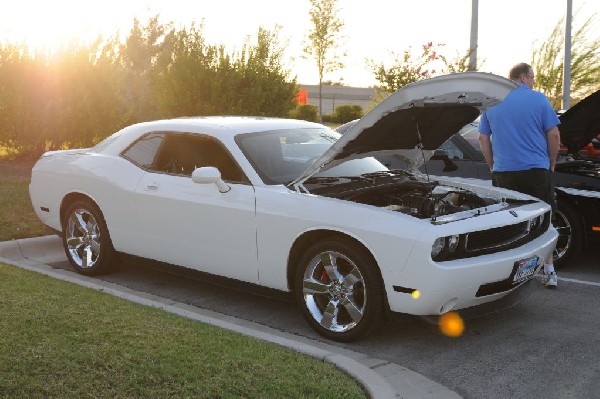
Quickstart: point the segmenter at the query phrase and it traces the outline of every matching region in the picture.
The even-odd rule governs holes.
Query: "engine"
[[[463,191],[454,191],[443,194],[434,194],[418,191],[389,196],[390,204],[383,208],[405,213],[420,218],[432,218],[430,217],[445,215],[481,207],[489,204],[491,204],[470,193]]]
[[[472,192],[451,187],[437,185],[435,182],[431,183],[415,181],[407,181],[402,183],[372,187],[347,193],[344,199],[380,207],[390,210],[401,212],[419,218],[431,218],[478,208],[495,203],[493,199],[480,197]]]

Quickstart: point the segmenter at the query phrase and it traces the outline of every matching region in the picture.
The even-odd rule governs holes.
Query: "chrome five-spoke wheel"
[[[115,260],[114,252],[106,224],[100,211],[95,204],[84,200],[79,200],[70,205],[64,215],[63,224],[63,243],[68,260],[76,271],[82,274],[89,275],[95,275],[107,271]]]
[[[100,230],[97,222],[92,213],[85,209],[78,209],[69,216],[66,228],[66,245],[71,259],[80,267],[86,269],[93,267],[98,260],[101,248],[100,235]]]
[[[354,328],[363,318],[367,296],[363,277],[359,270],[353,262],[341,253],[335,252],[323,252],[312,259],[305,271],[303,281],[303,290],[306,306],[313,319],[326,329],[333,332],[343,332]]]
[[[340,341],[350,341],[358,338],[373,330],[383,316],[383,288],[373,260],[365,251],[353,248],[346,243],[333,240],[326,240],[311,247],[302,259],[297,270],[295,288],[296,297],[309,324],[319,333],[329,338]]]

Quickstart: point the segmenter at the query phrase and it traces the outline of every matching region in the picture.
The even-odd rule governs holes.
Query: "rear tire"
[[[117,261],[115,253],[105,221],[99,208],[89,200],[78,200],[69,206],[64,216],[63,223],[63,245],[67,258],[72,266],[78,273],[91,276],[105,273],[109,271]]]
[[[312,245],[301,258],[296,269],[294,289],[295,298],[309,325],[321,335],[334,341],[347,342],[361,338],[373,331],[382,321],[384,314],[384,288],[376,264],[370,255],[363,248],[356,248],[347,242],[329,238]]]

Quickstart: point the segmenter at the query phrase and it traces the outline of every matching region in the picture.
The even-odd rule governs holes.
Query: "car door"
[[[140,229],[140,237],[150,258],[244,281],[256,282],[258,273],[256,239],[255,196],[254,190],[233,158],[219,141],[209,136],[165,132],[165,137],[152,166],[139,182],[136,192],[137,217]],[[231,189],[225,193],[220,192],[216,184],[199,184],[192,181],[191,174],[195,167],[214,166],[221,170],[222,177]]]

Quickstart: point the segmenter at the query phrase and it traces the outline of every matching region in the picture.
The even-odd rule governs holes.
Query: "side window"
[[[122,153],[123,157],[133,163],[145,169],[151,169],[158,150],[164,138],[164,134],[160,133],[150,133],[139,139]]]
[[[450,159],[459,160],[461,160],[465,158],[463,152],[450,140],[445,141],[440,147],[442,149],[446,151]]]
[[[207,166],[213,166],[219,169],[223,180],[231,182],[244,183],[249,182],[242,170],[222,143],[211,137],[197,134],[175,133],[166,133],[165,138],[153,165],[152,170],[159,172],[187,176],[191,176],[192,172],[197,168]]]

